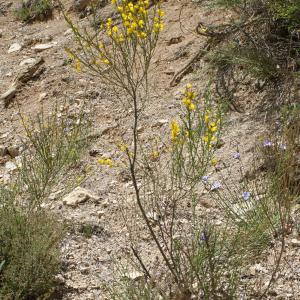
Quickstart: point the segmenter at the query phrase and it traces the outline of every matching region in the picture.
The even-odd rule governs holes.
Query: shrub
[[[0,299],[30,299],[47,298],[56,288],[55,276],[60,269],[59,245],[64,233],[64,226],[52,213],[47,213],[41,208],[41,204],[74,163],[78,161],[79,155],[85,142],[85,127],[81,121],[81,116],[75,116],[75,121],[70,121],[66,115],[58,116],[57,105],[47,117],[43,110],[35,119],[22,115],[21,119],[26,135],[26,140],[24,146],[25,150],[21,155],[16,176],[7,186],[0,186]]]
[[[34,118],[30,118],[21,114],[21,120],[26,136],[24,143],[24,148],[27,148],[26,152],[21,157],[21,168],[19,169],[18,186],[22,194],[25,190],[28,197],[28,204],[36,207],[51,191],[60,181],[64,175],[68,173],[69,168],[73,166],[78,160],[86,144],[86,139],[88,124],[88,120],[83,120],[84,114],[80,113],[70,118],[71,115],[67,107],[64,107],[65,113],[60,113],[57,104],[48,116],[43,110]]]
[[[17,18],[24,22],[30,22],[34,20],[43,20],[47,18],[51,15],[53,6],[52,5],[52,1],[50,0],[22,0],[20,7],[19,7],[15,12]]]
[[[227,10],[232,16],[232,20],[226,24],[204,26],[200,21],[197,32],[201,35],[209,37],[212,47],[211,61],[216,73],[214,74],[217,90],[222,98],[234,98],[235,92],[239,90],[238,85],[243,83],[242,75],[248,75],[265,83],[263,86],[275,91],[281,90],[282,94],[276,103],[282,104],[291,99],[291,94],[289,90],[293,85],[299,73],[299,60],[300,56],[299,47],[299,37],[300,21],[299,23],[300,6],[299,1],[295,0],[288,1],[276,0],[267,1],[257,0],[217,0],[212,2],[213,9],[219,8]]]
[[[8,207],[1,207],[0,214],[1,219],[0,224],[0,259],[3,263],[0,274],[0,297],[4,299],[33,299],[50,294],[56,285],[54,275],[58,273],[60,269],[60,259],[58,245],[63,236],[62,224],[45,212],[39,211],[28,214],[21,211],[20,208],[14,207],[11,202]]]

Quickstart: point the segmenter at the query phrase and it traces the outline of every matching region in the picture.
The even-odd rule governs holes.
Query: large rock
[[[76,207],[80,204],[84,203],[89,200],[96,201],[100,200],[99,199],[99,197],[95,195],[88,190],[84,188],[80,187],[78,187],[74,190],[63,199],[63,204],[67,206]]]

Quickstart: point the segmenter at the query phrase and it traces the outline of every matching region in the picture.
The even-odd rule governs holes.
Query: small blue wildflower
[[[200,236],[200,240],[203,241],[207,240],[207,234],[204,232],[202,232]]]
[[[202,175],[202,180],[206,185],[208,182],[209,176],[205,175],[203,177]]]
[[[249,199],[251,195],[251,193],[247,191],[246,191],[242,193],[242,195],[245,201],[249,200]]]
[[[271,141],[269,140],[265,140],[263,144],[264,147],[271,147],[273,145]]]
[[[211,185],[211,191],[217,190],[218,189],[222,187],[221,183],[217,181],[215,182]]]
[[[240,159],[240,153],[238,152],[234,152],[236,153],[232,153],[234,154],[232,155],[234,159]]]

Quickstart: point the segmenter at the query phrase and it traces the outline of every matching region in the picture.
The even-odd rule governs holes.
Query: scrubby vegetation
[[[36,118],[20,115],[25,132],[25,137],[23,147],[25,151],[21,154],[16,178],[11,180],[10,185],[0,186],[0,199],[1,203],[0,210],[0,295],[1,299],[35,299],[48,296],[54,291],[56,285],[55,276],[60,271],[60,263],[59,246],[65,231],[63,221],[58,221],[55,216],[45,211],[41,206],[53,189],[64,177],[71,166],[78,161],[78,157],[85,142],[86,127],[79,115],[77,124],[64,115],[58,118],[57,107],[49,116],[42,110]]]
[[[52,11],[53,7],[52,0],[22,0],[19,7],[15,12],[17,18],[24,22],[30,22],[34,20],[43,20],[51,16]]]
[[[234,1],[217,0],[209,3],[212,9],[224,9],[232,15],[231,22],[215,26],[199,23],[197,30],[198,34],[207,36],[218,41],[219,45],[213,49],[210,55],[212,64],[216,69],[217,86],[220,97],[232,98],[228,101],[234,101],[234,95],[241,77],[239,76],[240,72],[250,75],[254,78],[259,80],[266,86],[274,90],[281,96],[274,101],[279,106],[290,100],[292,96],[291,92],[294,82],[298,80],[299,72],[299,61],[300,57],[299,48],[300,38],[299,34],[300,24],[299,20],[300,10],[300,6],[298,1],[284,1],[278,0],[264,1],[256,0]],[[228,78],[232,78],[237,84],[232,84]]]

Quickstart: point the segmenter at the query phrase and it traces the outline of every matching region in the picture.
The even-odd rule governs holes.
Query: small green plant
[[[47,18],[51,15],[53,6],[52,5],[52,1],[50,0],[30,0],[28,1],[22,0],[20,6],[15,12],[17,18],[24,22],[29,22],[35,20],[43,20]]]
[[[54,275],[58,273],[60,269],[60,259],[58,246],[63,236],[63,229],[62,224],[53,217],[43,211],[39,211],[28,213],[22,211],[20,207],[16,207],[12,200],[17,200],[11,198],[3,206],[3,191],[1,191],[0,228],[0,259],[2,263],[0,274],[0,297],[3,299],[34,299],[47,294],[56,287]],[[10,192],[9,197],[14,196]]]
[[[282,23],[282,26],[287,26],[287,27],[290,31],[299,29],[300,25],[300,6],[299,1],[295,0],[290,1],[278,0],[272,0],[274,1],[270,1],[269,8],[270,6],[270,10],[274,15],[277,20]]]
[[[273,59],[266,54],[259,50],[254,48],[241,48],[237,46],[233,45],[228,45],[227,48],[223,48],[219,51],[215,51],[211,56],[211,61],[214,66],[218,68],[223,69],[231,68],[237,66],[241,67],[246,72],[252,75],[256,78],[263,79],[273,79],[278,77],[281,75],[280,71],[276,67],[276,60]]]
[[[81,230],[80,230],[84,237],[89,238],[91,238],[93,234],[94,228],[93,230],[93,225],[89,224],[83,224],[81,228]]]
[[[167,298],[161,295],[157,289],[147,282],[145,280],[141,279],[137,281],[134,281],[124,276],[123,279],[107,288],[110,299],[115,300],[167,300]]]
[[[16,175],[7,186],[0,186],[0,299],[34,299],[45,298],[53,293],[56,287],[55,276],[60,271],[60,263],[59,246],[65,231],[63,223],[53,215],[44,211],[41,206],[42,203],[66,174],[70,167],[78,161],[80,153],[85,142],[85,132],[86,127],[81,120],[81,115],[75,116],[75,121],[67,119],[67,114],[58,114],[57,105],[47,117],[43,109],[36,118],[30,118],[21,114],[21,120],[25,133],[24,148],[26,149],[21,155]]]
[[[69,118],[66,106],[64,113],[59,112],[57,104],[50,114],[46,115],[43,109],[34,119],[20,114],[22,123],[26,136],[24,143],[27,149],[21,157],[21,167],[19,168],[18,185],[20,188],[20,193],[26,192],[29,196],[28,205],[35,207],[40,204],[39,202],[44,199],[59,182],[64,174],[66,174],[69,168],[73,166],[78,160],[86,142],[86,138],[88,125],[87,120],[83,120],[84,115],[80,113],[72,119]]]

